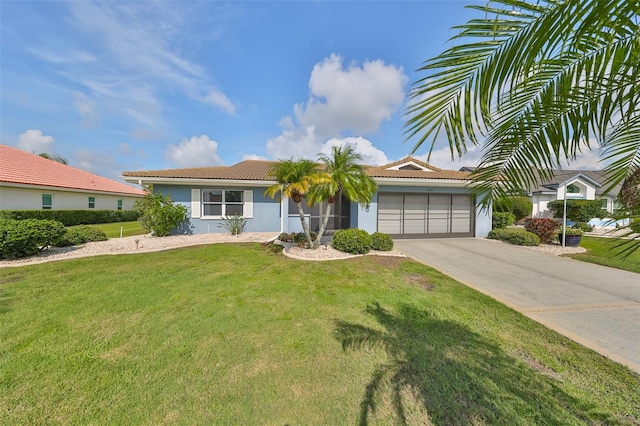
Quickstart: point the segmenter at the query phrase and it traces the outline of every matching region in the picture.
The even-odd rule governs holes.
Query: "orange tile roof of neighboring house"
[[[0,145],[0,183],[9,183],[41,186],[97,192],[101,192],[135,196],[142,196],[146,193],[140,189],[66,165],[5,145]]]
[[[142,171],[131,171],[123,172],[123,176],[128,177],[153,178],[188,179],[219,179],[242,180],[271,180],[268,175],[270,168],[276,163],[272,161],[254,160],[246,160],[231,166],[221,166],[194,168]],[[382,166],[366,166],[366,173],[373,177],[425,179],[438,179],[463,180],[468,178],[469,173],[457,171],[440,169],[410,157]],[[387,169],[411,161],[433,171],[415,170],[389,170]]]

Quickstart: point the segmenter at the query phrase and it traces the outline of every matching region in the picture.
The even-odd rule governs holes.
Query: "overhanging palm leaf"
[[[464,154],[469,145],[479,144],[484,137],[483,156],[474,177],[480,183],[478,190],[496,196],[529,186],[535,179],[535,168],[544,178],[563,159],[573,159],[582,149],[590,149],[589,140],[593,138],[612,162],[609,168],[609,184],[614,185],[629,177],[639,168],[638,105],[640,98],[637,88],[640,81],[640,32],[638,25],[640,2],[621,0],[550,0],[536,2],[499,0],[489,2],[486,7],[472,7],[484,13],[484,18],[470,20],[453,39],[463,43],[426,62],[421,70],[430,74],[415,83],[406,127],[408,138],[419,137],[413,151],[429,140],[432,149],[439,132],[446,132],[453,156]]]

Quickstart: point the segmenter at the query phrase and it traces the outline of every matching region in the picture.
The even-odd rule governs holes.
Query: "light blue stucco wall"
[[[217,225],[224,222],[220,219],[191,218],[191,189],[212,189],[253,190],[253,218],[247,218],[247,227],[245,232],[279,232],[281,224],[280,219],[280,205],[277,197],[274,199],[264,195],[265,188],[257,187],[244,187],[240,188],[236,187],[206,186],[191,186],[163,185],[155,184],[154,191],[160,191],[165,195],[170,195],[174,202],[184,205],[188,211],[188,223],[183,227],[175,231],[175,233],[190,233],[195,234],[218,233],[224,233],[229,232]]]

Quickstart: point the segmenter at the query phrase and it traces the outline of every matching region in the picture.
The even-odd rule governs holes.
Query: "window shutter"
[[[243,215],[244,218],[253,218],[253,191],[251,190],[244,190],[243,198],[244,202]]]
[[[200,195],[201,193],[199,189],[192,189],[191,192],[191,218],[201,218]]]

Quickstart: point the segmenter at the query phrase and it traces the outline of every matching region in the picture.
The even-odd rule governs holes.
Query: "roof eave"
[[[235,187],[249,186],[268,187],[277,183],[276,181],[256,180],[219,179],[215,178],[180,178],[158,177],[121,176],[119,177],[127,182],[137,184],[141,186],[153,184],[164,184],[188,186],[189,185],[221,185]]]
[[[108,191],[96,189],[73,188],[67,187],[48,185],[25,184],[25,183],[14,182],[0,181],[0,186],[15,187],[30,189],[52,190],[69,192],[92,193],[98,193],[112,195],[124,196],[139,197],[143,197],[145,194],[137,194],[124,192],[114,191]]]

